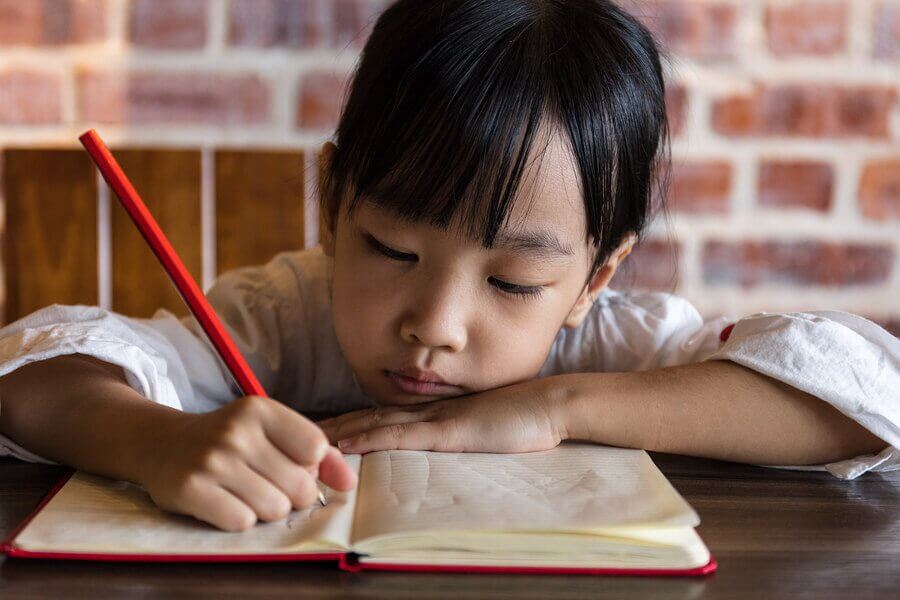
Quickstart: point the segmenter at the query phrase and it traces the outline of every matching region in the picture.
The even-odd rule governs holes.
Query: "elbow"
[[[827,459],[820,461],[824,463],[837,462],[852,459],[862,455],[879,453],[889,444],[855,421],[841,414],[842,423],[839,431],[833,438],[833,442],[827,450]]]

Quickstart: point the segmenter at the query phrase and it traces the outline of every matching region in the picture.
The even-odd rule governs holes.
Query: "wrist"
[[[560,441],[572,439],[588,439],[583,436],[584,424],[580,416],[581,406],[582,381],[580,381],[576,374],[564,374],[545,377],[539,381],[543,387],[541,395],[544,401],[544,407],[553,428],[558,434]]]
[[[652,388],[653,382],[649,372],[627,372],[623,373],[572,373],[555,376],[553,384],[559,429],[564,439],[589,441],[613,446],[654,450],[658,442],[659,421],[657,396]]]
[[[134,422],[134,443],[128,445],[125,451],[127,455],[126,462],[130,481],[146,486],[147,482],[158,476],[159,470],[168,468],[167,463],[172,452],[179,453],[179,441],[185,439],[181,433],[189,424],[195,415],[152,403],[145,398],[141,400],[147,404],[146,409]]]
[[[150,472],[158,467],[167,450],[171,448],[174,438],[170,434],[188,415],[178,410],[153,402],[120,380],[96,381],[79,389],[80,399],[90,399],[90,405],[74,399],[73,404],[81,404],[84,409],[92,412],[93,426],[105,429],[103,436],[89,436],[76,454],[80,464],[72,465],[103,475],[142,484]]]

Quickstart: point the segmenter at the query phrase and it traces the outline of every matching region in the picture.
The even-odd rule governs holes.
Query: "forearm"
[[[120,368],[80,355],[70,355],[28,364],[0,378],[0,432],[22,446],[37,454],[59,463],[114,478],[135,481],[139,479],[142,461],[154,444],[154,436],[182,412],[150,402],[127,384]]]
[[[880,450],[887,444],[824,401],[729,361],[710,361],[650,371],[626,373],[579,373],[560,376],[566,398],[563,419],[566,437],[613,445],[757,464],[799,465],[828,463]]]

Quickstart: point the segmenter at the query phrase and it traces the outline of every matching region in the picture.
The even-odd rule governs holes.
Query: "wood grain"
[[[304,154],[298,151],[223,151],[215,154],[216,244],[217,273],[221,273],[241,266],[263,264],[280,251],[303,249],[304,245],[305,189]]]
[[[50,304],[98,304],[97,225],[97,173],[87,154],[82,151],[49,149],[45,150],[9,149],[4,152],[3,195],[5,199],[6,217],[4,232],[4,265],[6,297],[4,323],[8,323]]]
[[[854,481],[840,481],[828,473],[779,470],[697,458],[651,453],[652,459],[701,517],[699,532],[720,564],[717,573],[705,578],[669,578],[378,573],[347,574],[328,564],[144,564],[11,560],[0,563],[0,588],[11,597],[58,596],[95,597],[115,590],[116,597],[163,598],[192,594],[212,597],[233,596],[268,598],[289,597],[392,599],[514,598],[519,599],[611,598],[746,599],[843,599],[896,598],[900,579],[900,472],[866,474]],[[0,458],[0,538],[6,535],[38,502],[64,470]]]
[[[187,150],[152,150],[130,149],[113,151],[115,157],[193,277],[202,287],[201,178],[201,155],[199,151]],[[179,316],[188,315],[188,310],[173,284],[117,198],[110,191],[112,241],[112,294],[114,311],[131,316],[149,318],[160,306]]]

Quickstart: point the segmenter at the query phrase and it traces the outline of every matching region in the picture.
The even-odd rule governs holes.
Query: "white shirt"
[[[825,311],[778,314],[761,313],[737,320],[725,342],[721,331],[733,322],[725,317],[705,322],[690,302],[668,293],[603,291],[578,329],[560,329],[538,377],[562,373],[639,371],[712,359],[728,359],[823,399],[888,443],[882,452],[824,465],[779,468],[826,470],[843,479],[852,479],[867,471],[900,470],[900,340],[868,320],[845,312]],[[280,253],[264,265],[238,268],[220,275],[206,295],[269,395],[301,411],[348,411],[373,405],[357,383],[337,343],[331,320],[331,277],[333,262],[319,247]],[[29,362],[75,353],[86,354],[123,367],[129,385],[152,401],[189,412],[214,410],[241,394],[193,316],[180,318],[161,308],[150,319],[132,318],[95,306],[53,304],[0,329],[0,377]],[[36,462],[50,462],[0,435],[0,453]]]

